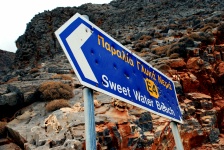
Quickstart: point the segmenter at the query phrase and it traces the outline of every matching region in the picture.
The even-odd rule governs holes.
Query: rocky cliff
[[[173,1],[165,0],[158,1],[140,0],[115,0],[108,4],[99,5],[87,4],[77,7],[58,8],[35,15],[27,27],[25,33],[16,40],[17,50],[11,72],[3,77],[8,79],[1,82],[0,89],[0,138],[0,149],[6,149],[13,146],[19,149],[85,149],[84,118],[84,111],[82,95],[82,86],[78,81],[59,44],[55,37],[54,32],[66,21],[77,12],[88,15],[91,21],[138,55],[172,79],[175,84],[178,100],[182,110],[184,123],[178,126],[185,150],[196,149],[224,149],[224,85],[224,8],[224,2],[217,0],[177,0]],[[97,145],[98,149],[118,150],[131,149],[139,150],[144,149],[174,149],[175,145],[170,126],[170,121],[166,119],[110,97],[98,92],[94,92],[94,98],[97,139]]]
[[[77,12],[88,15],[91,21],[98,26],[118,40],[122,42],[122,44],[126,45],[139,39],[143,35],[148,35],[157,37],[168,33],[169,29],[181,29],[194,28],[194,29],[202,27],[204,23],[218,21],[215,17],[221,15],[214,12],[221,10],[223,5],[222,2],[214,1],[205,1],[189,0],[185,2],[178,0],[174,2],[163,0],[165,1],[155,1],[149,2],[141,0],[136,1],[132,0],[128,1],[119,0],[113,1],[109,4],[101,5],[86,4],[79,7],[57,8],[51,11],[46,11],[42,13],[35,15],[31,22],[27,24],[27,28],[24,34],[19,37],[16,41],[17,48],[16,57],[14,65],[17,68],[23,68],[28,65],[36,65],[38,61],[53,58],[55,54],[62,52],[61,48],[58,43],[53,32],[56,30],[66,21]],[[160,31],[158,31],[153,28],[158,26]],[[138,51],[138,46],[133,47]]]
[[[15,53],[9,52],[2,50],[0,50],[0,84],[2,79],[3,80],[5,79],[1,78],[9,71],[11,66],[13,63],[15,57]]]

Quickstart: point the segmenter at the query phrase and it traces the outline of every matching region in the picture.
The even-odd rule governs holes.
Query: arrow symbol
[[[70,47],[70,48],[73,52],[74,56],[77,61],[77,62],[79,65],[81,70],[85,77],[86,78],[97,83],[99,83],[98,82],[87,60],[81,48],[84,43],[85,45],[85,43],[92,34],[91,30],[85,25],[84,24],[80,24],[76,29],[76,30],[69,35],[66,39],[67,42]]]

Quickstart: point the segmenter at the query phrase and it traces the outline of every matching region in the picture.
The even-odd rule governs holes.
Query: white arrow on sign
[[[75,31],[70,34],[66,39],[67,42],[70,47],[70,48],[73,52],[75,58],[79,66],[83,66],[80,68],[85,77],[86,78],[97,83],[99,83],[98,82],[90,66],[87,61],[85,56],[81,48],[82,46],[88,39],[92,34],[92,32],[88,27],[83,24],[80,24],[75,30]]]

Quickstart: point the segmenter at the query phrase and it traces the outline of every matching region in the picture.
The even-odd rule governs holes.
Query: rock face
[[[9,52],[2,50],[0,50],[0,82],[1,84],[2,76],[6,74],[10,68],[13,62],[15,57],[15,53]]]
[[[129,0],[131,1],[116,0],[108,4],[100,5],[86,4],[79,7],[57,8],[51,11],[46,11],[35,16],[27,26],[25,33],[16,40],[16,45],[18,49],[16,53],[16,58],[14,64],[14,68],[23,68],[29,65],[34,67],[40,60],[50,59],[54,58],[55,54],[62,53],[61,47],[55,37],[54,32],[66,21],[77,12],[88,15],[91,21],[125,45],[133,44],[132,49],[139,51],[143,48],[147,48],[153,41],[157,42],[161,46],[168,43],[172,43],[174,39],[156,40],[152,37],[160,38],[168,34],[172,36],[179,37],[183,36],[184,30],[188,29],[189,31],[202,28],[206,31],[197,36],[195,35],[196,40],[195,43],[190,39],[185,39],[173,45],[169,51],[157,52],[161,55],[164,53],[175,53],[183,49],[180,53],[181,56],[186,56],[188,49],[189,49],[199,44],[197,41],[212,43],[213,36],[210,36],[210,30],[218,25],[215,21],[222,15],[222,11],[214,11],[217,10],[221,10],[223,3],[215,1],[205,2],[198,2],[194,0],[189,0],[184,3],[181,1],[176,0],[175,3],[167,0],[161,1],[160,2],[154,1],[147,2],[142,0]],[[139,38],[144,35],[150,36],[152,40],[141,39]],[[210,24],[208,26],[204,27],[205,22]],[[141,42],[136,42],[137,40],[141,40]],[[222,32],[217,36],[221,36]]]
[[[0,78],[0,121],[8,122],[6,130],[8,136],[0,141],[0,147],[18,146],[22,149],[50,149],[54,150],[69,149],[85,149],[84,107],[82,96],[82,86],[79,82],[53,33],[66,21],[77,12],[88,15],[91,21],[108,33],[133,52],[169,77],[174,81],[178,99],[182,112],[184,123],[178,126],[185,150],[198,149],[224,149],[224,95],[223,91],[224,77],[224,1],[208,0],[203,1],[193,0],[177,0],[173,1],[165,0],[156,1],[152,0],[115,0],[108,4],[99,5],[87,4],[77,7],[58,8],[35,15],[31,22],[27,24],[27,30],[16,40],[17,50],[12,69]],[[102,150],[106,149],[111,150],[123,149],[128,150],[157,149],[175,149],[175,144],[170,125],[170,121],[166,119],[110,97],[98,92],[94,92],[97,148]],[[71,107],[61,108],[52,112],[46,111],[45,106],[49,101],[41,99],[38,89],[41,84],[50,81],[58,81],[73,87],[74,96],[68,100]],[[11,138],[12,142],[8,142],[7,138]],[[60,91],[57,88],[55,94]]]

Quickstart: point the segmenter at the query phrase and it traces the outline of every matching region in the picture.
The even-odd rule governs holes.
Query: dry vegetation
[[[174,53],[170,54],[169,58],[171,59],[175,59],[179,58],[179,54],[177,53]]]
[[[41,93],[41,96],[40,96],[42,100],[46,101],[51,100],[64,98],[62,99],[69,99],[73,97],[74,95],[72,90],[73,90],[71,86],[68,85],[61,82],[48,81],[50,82],[45,82],[41,84],[39,88],[39,92]]]
[[[212,32],[213,27],[208,25],[206,26],[205,26],[199,30],[202,32]]]
[[[166,46],[162,46],[154,48],[151,49],[153,54],[160,55],[166,53],[167,51],[170,47],[170,45],[164,45]]]
[[[213,39],[214,40],[212,35],[204,32],[199,32],[201,33],[192,33],[189,37],[193,39],[195,41],[202,41],[200,42],[205,43],[209,44],[213,43]],[[204,28],[203,30],[205,30]]]
[[[70,71],[71,74],[75,74],[74,70],[72,68]]]
[[[1,122],[0,120],[0,136],[3,136],[5,133],[7,122]]]
[[[56,100],[50,101],[46,106],[46,110],[49,112],[57,110],[64,107],[71,107],[68,102],[67,100],[63,99],[58,99]]]
[[[28,72],[31,74],[39,72],[39,69],[37,68],[33,68]]]
[[[143,41],[145,42],[148,41],[152,39],[152,37],[147,35],[143,35],[138,39]]]
[[[73,80],[71,76],[63,74],[57,74],[55,75],[54,75],[50,78],[54,79],[58,79],[67,80],[71,80],[72,81]]]
[[[13,77],[15,78],[12,78],[6,82],[8,84],[13,82],[18,81],[18,77]]]

